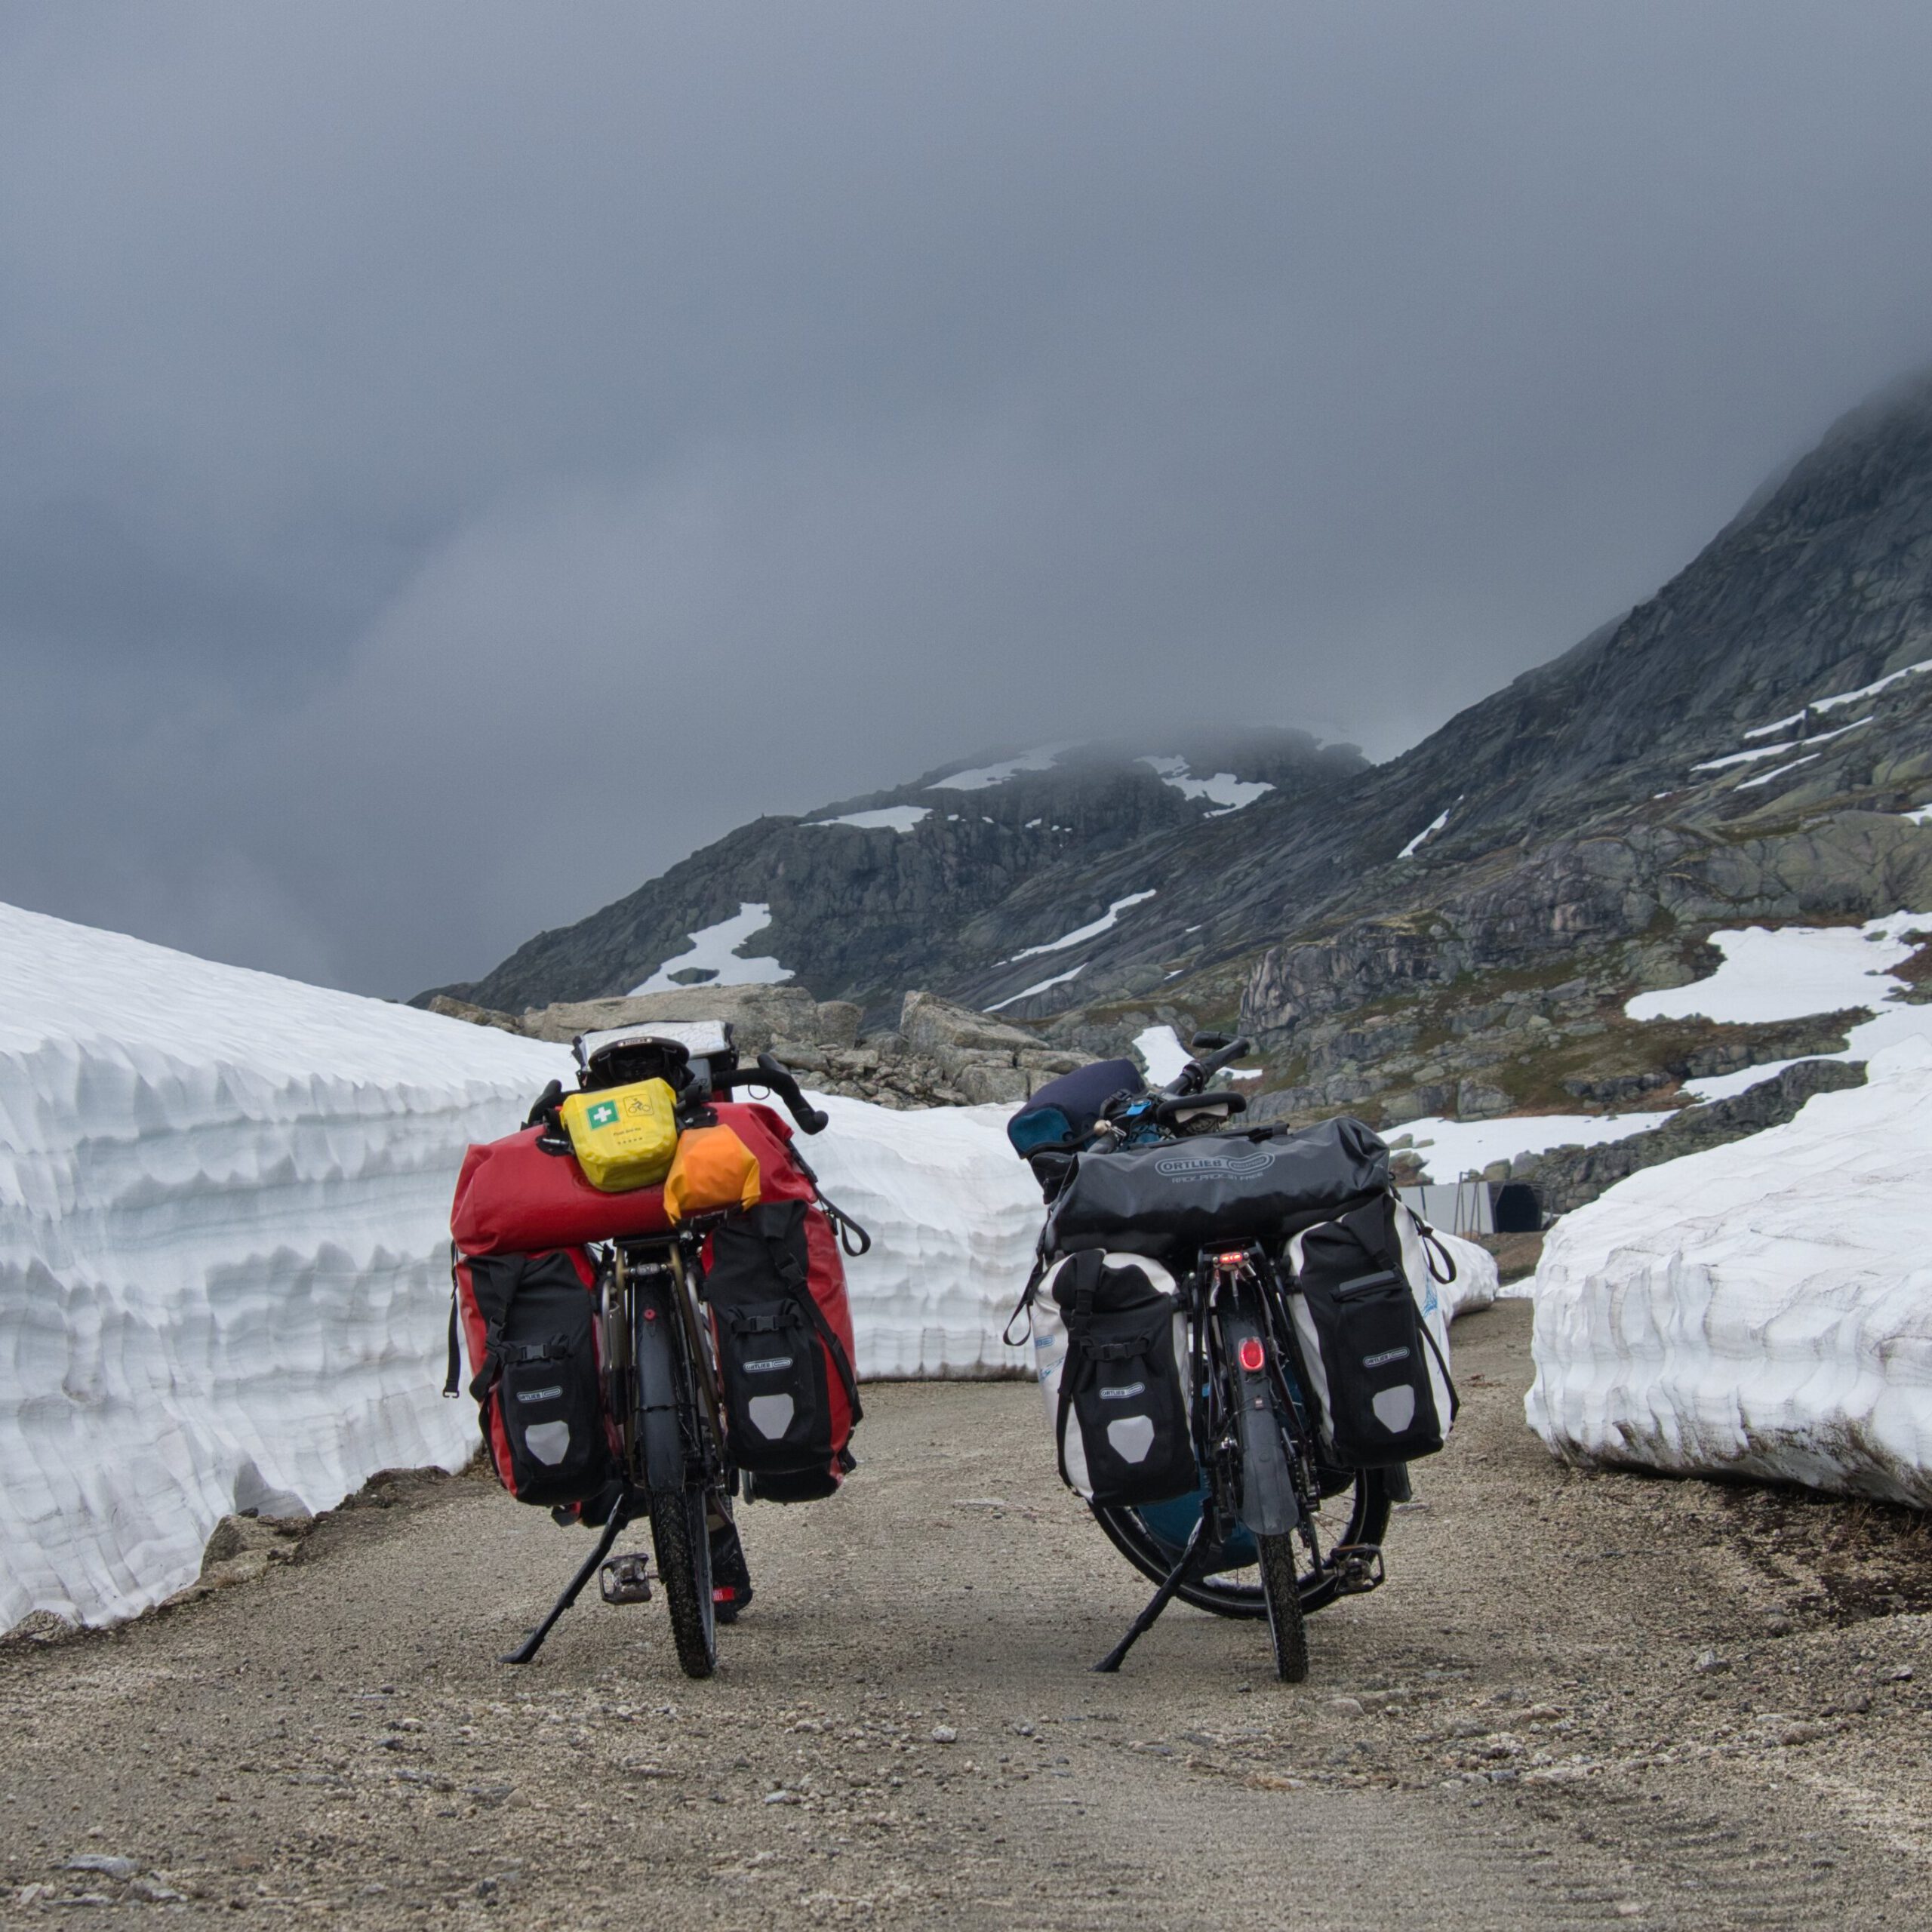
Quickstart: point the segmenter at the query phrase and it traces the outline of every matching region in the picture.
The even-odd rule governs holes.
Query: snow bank
[[[1423,1158],[1425,1171],[1444,1184],[1481,1170],[1491,1163],[1525,1153],[1540,1154],[1560,1146],[1603,1145],[1654,1129],[1677,1117],[1672,1111],[1660,1111],[1614,1115],[1517,1115],[1463,1121],[1434,1115],[1401,1121],[1384,1132],[1394,1145],[1407,1136],[1410,1146]],[[1756,1072],[1751,1084],[1774,1075],[1775,1069]]]
[[[513,1128],[534,1091],[566,1065],[561,1049],[412,1010],[200,961],[128,938],[0,906],[0,1629],[37,1608],[93,1623],[137,1612],[195,1577],[209,1530],[229,1510],[328,1507],[384,1466],[459,1465],[469,1454],[475,1423],[463,1406],[439,1400],[449,1194],[464,1145]]]
[[[1901,914],[1863,928],[1717,934],[1725,967],[1701,985],[1642,997],[1647,1011],[1770,1019],[1861,1004],[1878,1009],[1840,1057],[1866,1061],[1866,1086],[1814,1097],[1792,1121],[1741,1141],[1639,1172],[1562,1220],[1549,1236],[1535,1281],[1534,1383],[1525,1403],[1530,1423],[1559,1454],[1692,1473],[1756,1476],[1932,1505],[1932,1007],[1900,1004],[1884,972],[1909,951],[1900,937],[1932,917]]]
[[[1037,1183],[1004,1137],[1011,1109],[1002,1106],[898,1112],[838,1096],[813,1097],[831,1117],[829,1127],[804,1149],[827,1195],[860,1222],[874,1237],[870,1254],[846,1261],[862,1377],[968,1377],[1011,1372],[1025,1365],[1024,1355],[1003,1346],[999,1334],[1027,1277],[1044,1211]]]
[[[1491,1306],[1499,1297],[1499,1270],[1495,1258],[1475,1242],[1436,1229],[1436,1237],[1448,1251],[1456,1266],[1456,1280],[1438,1290],[1451,1321],[1460,1315]]]

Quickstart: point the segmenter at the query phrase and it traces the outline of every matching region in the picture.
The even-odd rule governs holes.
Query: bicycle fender
[[[638,1378],[639,1444],[648,1489],[679,1489],[684,1483],[685,1450],[679,1418],[678,1363],[674,1352],[676,1344],[670,1330],[674,1313],[654,1296],[648,1305],[656,1316],[637,1323],[635,1369]]]
[[[1225,1319],[1223,1333],[1238,1395],[1235,1417],[1244,1468],[1239,1521],[1256,1536],[1284,1535],[1296,1528],[1303,1520],[1291,1472],[1281,1422],[1276,1413],[1264,1355],[1262,1366],[1251,1372],[1241,1365],[1244,1342],[1261,1343],[1257,1324],[1250,1318],[1235,1315]]]

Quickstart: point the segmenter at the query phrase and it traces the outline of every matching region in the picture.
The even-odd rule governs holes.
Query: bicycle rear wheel
[[[704,1487],[688,1482],[681,1488],[652,1489],[648,1497],[654,1550],[666,1598],[678,1662],[686,1676],[702,1680],[713,1675],[716,1665],[715,1621]]]
[[[1301,1682],[1308,1676],[1309,1662],[1303,1603],[1300,1589],[1294,1537],[1291,1534],[1257,1537],[1260,1571],[1277,1675],[1284,1682]]]
[[[1152,1581],[1163,1581],[1180,1556],[1192,1518],[1180,1505],[1161,1505],[1155,1509],[1094,1506],[1092,1511],[1103,1531],[1126,1559]],[[1318,1542],[1324,1552],[1340,1544],[1380,1543],[1386,1534],[1392,1504],[1383,1471],[1358,1469],[1349,1481],[1325,1500],[1315,1524]],[[1229,1618],[1258,1620],[1269,1614],[1254,1540],[1242,1534],[1224,1548],[1225,1567],[1180,1587],[1178,1597],[1194,1607]],[[1309,1566],[1297,1575],[1297,1590],[1304,1617],[1331,1604],[1338,1592],[1334,1572]]]

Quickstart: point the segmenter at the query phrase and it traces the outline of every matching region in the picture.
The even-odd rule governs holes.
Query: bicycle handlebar
[[[712,1087],[728,1091],[737,1086],[763,1085],[782,1099],[801,1130],[809,1136],[820,1133],[829,1124],[827,1113],[808,1105],[793,1075],[770,1053],[760,1054],[755,1068],[739,1068],[730,1072],[713,1075]]]
[[[1202,1091],[1212,1076],[1252,1048],[1253,1040],[1243,1035],[1203,1060],[1190,1059],[1175,1079],[1164,1091],[1171,1096],[1195,1095]]]
[[[1154,1109],[1154,1118],[1163,1125],[1173,1125],[1179,1115],[1193,1109],[1210,1105],[1225,1106],[1229,1116],[1246,1111],[1247,1100],[1244,1095],[1229,1090],[1204,1091],[1196,1094],[1170,1095],[1156,1102]]]

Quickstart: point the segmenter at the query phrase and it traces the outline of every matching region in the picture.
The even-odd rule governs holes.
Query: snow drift
[[[1727,967],[1710,982],[1647,1000],[1681,1011],[1730,1011],[1802,986],[1814,1011],[1875,1007],[1841,1057],[1867,1061],[1866,1086],[1814,1097],[1792,1121],[1744,1140],[1639,1172],[1561,1221],[1549,1235],[1535,1282],[1535,1381],[1525,1403],[1530,1424],[1561,1455],[1690,1473],[1751,1476],[1932,1505],[1932,1007],[1901,1004],[1886,971],[1909,951],[1899,935],[1932,918],[1898,915],[1866,927],[1864,943],[1844,928],[1814,934],[1716,934]]]
[[[408,1009],[195,959],[125,937],[0,906],[0,1629],[37,1608],[91,1623],[136,1612],[194,1578],[210,1529],[225,1512],[329,1507],[383,1466],[461,1465],[475,1440],[472,1417],[439,1398],[432,1366],[444,1333],[448,1197],[463,1146],[515,1127],[534,1091],[561,1068],[559,1049]]]

